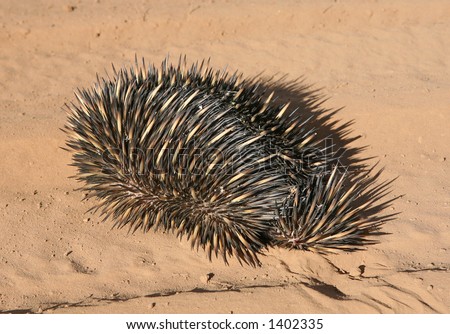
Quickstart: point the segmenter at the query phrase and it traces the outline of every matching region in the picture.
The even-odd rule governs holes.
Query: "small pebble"
[[[362,264],[362,266],[361,264],[358,268],[360,272],[360,276],[362,276],[364,274],[366,266]]]
[[[205,275],[202,275],[200,278],[200,279],[202,283],[209,283],[212,278],[214,277],[214,273],[209,273]]]

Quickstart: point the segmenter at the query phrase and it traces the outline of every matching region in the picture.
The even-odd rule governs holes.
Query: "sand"
[[[352,1],[175,1],[69,1],[25,1],[1,0],[0,5],[0,306],[1,312],[93,313],[448,313],[450,305],[450,160],[450,3],[444,0]],[[68,177],[75,174],[70,154],[63,150],[65,135],[60,130],[67,118],[61,106],[74,100],[73,90],[93,84],[97,72],[103,75],[112,66],[131,65],[135,55],[146,57],[147,63],[160,63],[168,53],[175,59],[185,53],[190,61],[211,57],[211,64],[216,68],[240,69],[247,77],[260,73],[286,75],[291,79],[302,78],[329,98],[323,106],[331,109],[342,108],[334,117],[342,123],[353,120],[352,135],[361,137],[354,145],[367,147],[363,154],[386,168],[379,181],[397,178],[387,199],[401,196],[382,213],[399,212],[396,220],[385,224],[379,243],[362,252],[324,256],[312,253],[272,249],[261,256],[261,268],[242,267],[233,259],[228,267],[219,260],[209,262],[204,251],[191,251],[189,241],[176,239],[171,233],[127,234],[126,230],[111,230],[112,221],[101,223],[99,216],[85,213],[95,201],[81,202],[84,194],[74,190],[80,185]]]

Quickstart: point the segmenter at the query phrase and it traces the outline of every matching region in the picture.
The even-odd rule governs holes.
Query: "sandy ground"
[[[444,0],[346,1],[237,1],[132,1],[129,5],[116,0],[28,1],[1,0],[0,8],[0,312],[118,313],[448,313],[450,305],[450,167],[450,3]],[[335,117],[343,122],[354,120],[353,135],[362,135],[356,145],[367,146],[364,156],[373,156],[386,168],[381,181],[398,177],[388,198],[403,195],[383,213],[400,212],[397,219],[385,225],[381,242],[365,251],[324,257],[317,254],[274,249],[263,255],[261,268],[242,267],[233,259],[228,267],[219,260],[209,263],[204,252],[191,251],[189,243],[170,234],[155,233],[128,235],[126,230],[111,230],[112,221],[101,224],[98,216],[84,213],[94,202],[80,202],[84,195],[74,190],[79,185],[70,177],[76,170],[68,166],[72,156],[63,150],[65,135],[60,130],[67,118],[61,106],[73,99],[73,90],[89,85],[113,63],[119,66],[132,64],[135,53],[158,65],[166,55],[186,54],[191,61],[211,57],[213,67],[242,71],[250,77],[264,70],[266,74],[288,74],[291,79],[302,77],[330,98],[324,105],[329,108],[343,108]]]

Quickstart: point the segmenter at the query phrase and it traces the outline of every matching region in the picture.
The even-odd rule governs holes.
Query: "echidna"
[[[131,231],[157,229],[172,230],[180,237],[190,239],[193,247],[205,249],[209,258],[221,256],[226,263],[229,255],[252,266],[261,264],[256,256],[263,248],[273,245],[323,251],[335,249],[353,250],[371,242],[365,237],[379,228],[382,219],[370,211],[375,200],[384,195],[385,185],[372,187],[374,179],[367,181],[340,173],[336,167],[337,157],[328,154],[302,111],[289,109],[289,104],[275,104],[273,93],[266,96],[261,80],[244,79],[240,73],[229,74],[225,71],[215,71],[204,61],[188,67],[184,58],[176,66],[170,65],[166,58],[160,68],[136,64],[136,68],[115,70],[113,79],[98,79],[93,88],[76,91],[78,103],[68,106],[68,121],[63,130],[68,134],[67,144],[73,155],[73,164],[78,170],[77,179],[85,184],[80,188],[99,200],[93,209],[100,210],[105,219],[111,216],[118,228],[128,226]],[[361,193],[371,195],[363,203],[355,204]]]

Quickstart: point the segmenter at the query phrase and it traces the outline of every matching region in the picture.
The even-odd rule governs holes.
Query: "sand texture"
[[[63,1],[1,0],[0,8],[0,312],[117,313],[449,313],[450,304],[450,2],[444,0],[350,1],[213,1],[123,1],[85,0]],[[351,136],[361,136],[353,145],[367,147],[360,156],[373,158],[386,168],[379,181],[397,178],[387,199],[398,197],[382,214],[398,212],[397,219],[385,224],[379,244],[369,247],[367,251],[324,256],[309,252],[271,249],[260,257],[262,264],[260,268],[242,267],[233,258],[228,267],[219,259],[209,263],[204,251],[191,251],[189,242],[161,232],[127,234],[127,229],[111,230],[112,220],[102,223],[99,215],[86,213],[96,200],[81,201],[86,194],[74,190],[80,185],[71,177],[76,171],[71,165],[71,154],[61,149],[67,139],[61,130],[67,118],[62,106],[73,101],[75,88],[89,86],[114,63],[117,67],[133,64],[135,54],[157,65],[169,54],[175,62],[180,54],[186,54],[189,61],[211,57],[212,67],[241,71],[247,76],[278,74],[292,80],[300,78],[327,97],[324,108],[340,109],[333,117],[342,124],[353,120]]]

